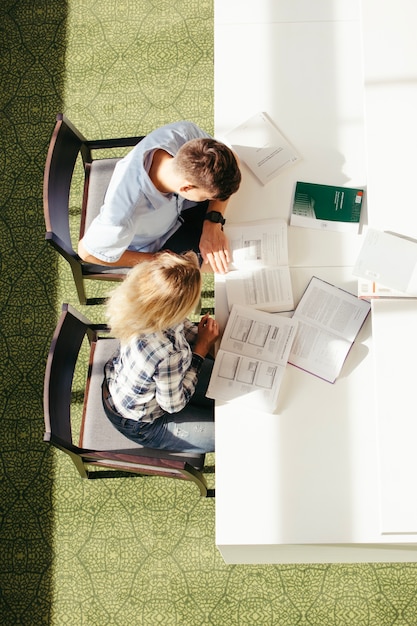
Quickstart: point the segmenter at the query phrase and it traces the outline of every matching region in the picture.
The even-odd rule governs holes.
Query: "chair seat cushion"
[[[196,453],[177,453],[161,450],[146,448],[137,443],[130,440],[118,431],[109,420],[106,415],[102,403],[102,395],[101,388],[104,376],[104,368],[105,364],[118,348],[118,342],[115,338],[100,337],[93,346],[93,361],[91,367],[89,388],[84,403],[84,413],[79,445],[85,449],[101,451],[115,450],[128,452],[137,451],[146,452],[146,456],[150,456],[162,458],[172,458],[176,457],[184,459],[197,469],[202,469],[204,465],[205,455]]]

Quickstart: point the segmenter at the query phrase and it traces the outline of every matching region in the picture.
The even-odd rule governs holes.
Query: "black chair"
[[[70,264],[80,304],[101,304],[106,298],[87,298],[84,282],[86,279],[101,280],[122,280],[128,268],[115,267],[85,263],[74,250],[71,238],[69,213],[70,209],[70,193],[74,170],[77,160],[81,156],[84,173],[84,185],[83,196],[80,200],[81,216],[79,238],[83,237],[85,231],[92,220],[98,213],[103,202],[105,193],[116,163],[121,157],[102,158],[102,151],[111,149],[114,156],[114,150],[133,146],[143,139],[143,136],[88,141],[63,114],[58,114],[56,124],[51,139],[45,165],[43,195],[46,230],[46,239]],[[93,150],[100,150],[100,158],[93,159]]]
[[[105,326],[93,324],[68,304],[64,304],[52,341],[47,361],[44,385],[44,411],[45,429],[44,440],[69,455],[83,478],[114,478],[129,475],[155,475],[192,481],[198,486],[201,495],[207,497],[214,496],[214,489],[208,489],[204,473],[205,454],[172,452],[143,447],[125,437],[110,423],[103,409],[101,391],[104,364],[117,348],[117,340],[110,337]],[[89,348],[89,363],[83,403],[83,411],[78,445],[73,442],[72,411],[73,378],[75,369],[85,342]],[[83,341],[88,336],[88,342]]]

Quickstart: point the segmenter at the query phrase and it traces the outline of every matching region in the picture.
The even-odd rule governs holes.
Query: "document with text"
[[[284,220],[276,219],[225,225],[225,230],[231,246],[232,260],[229,273],[225,277],[225,281],[229,310],[236,304],[242,304],[270,312],[292,311],[294,307],[293,294],[288,259],[287,224]]]
[[[288,360],[290,364],[296,366],[329,382],[334,383],[339,374],[353,344],[369,313],[371,306],[368,301],[360,299],[355,295],[314,276],[309,283],[296,309],[292,319],[298,322],[296,334]]]
[[[207,393],[208,397],[223,401],[240,400],[249,406],[273,413],[277,405],[279,392],[285,372],[292,343],[294,339],[297,323],[290,318],[259,311],[246,307],[235,305],[232,310],[227,323],[216,358]]]

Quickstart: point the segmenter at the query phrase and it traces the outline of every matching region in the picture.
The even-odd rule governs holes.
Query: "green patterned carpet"
[[[213,0],[67,0],[3,0],[0,9],[1,24],[0,157],[1,180],[0,221],[1,261],[0,277],[1,413],[0,436],[1,443],[0,618],[1,625],[137,626],[411,626],[417,624],[417,567],[411,564],[344,566],[332,565],[278,566],[225,566],[214,544],[214,501],[201,499],[194,486],[162,478],[83,481],[66,455],[52,452],[43,442],[42,386],[46,354],[62,301],[68,301],[79,308],[68,267],[45,245],[42,200],[42,178],[46,152],[56,113],[62,110],[89,137],[137,134],[174,119],[192,119],[208,131],[213,132]],[[87,313],[99,322],[104,312],[96,306]]]

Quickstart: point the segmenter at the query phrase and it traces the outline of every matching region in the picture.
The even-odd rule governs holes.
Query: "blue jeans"
[[[188,452],[205,453],[214,451],[214,401],[205,396],[214,361],[205,358],[195,392],[189,402],[181,411],[171,414],[165,413],[151,423],[128,419],[121,416],[110,408],[103,398],[103,404],[107,417],[118,430],[129,439],[138,443],[142,446],[176,452]]]

